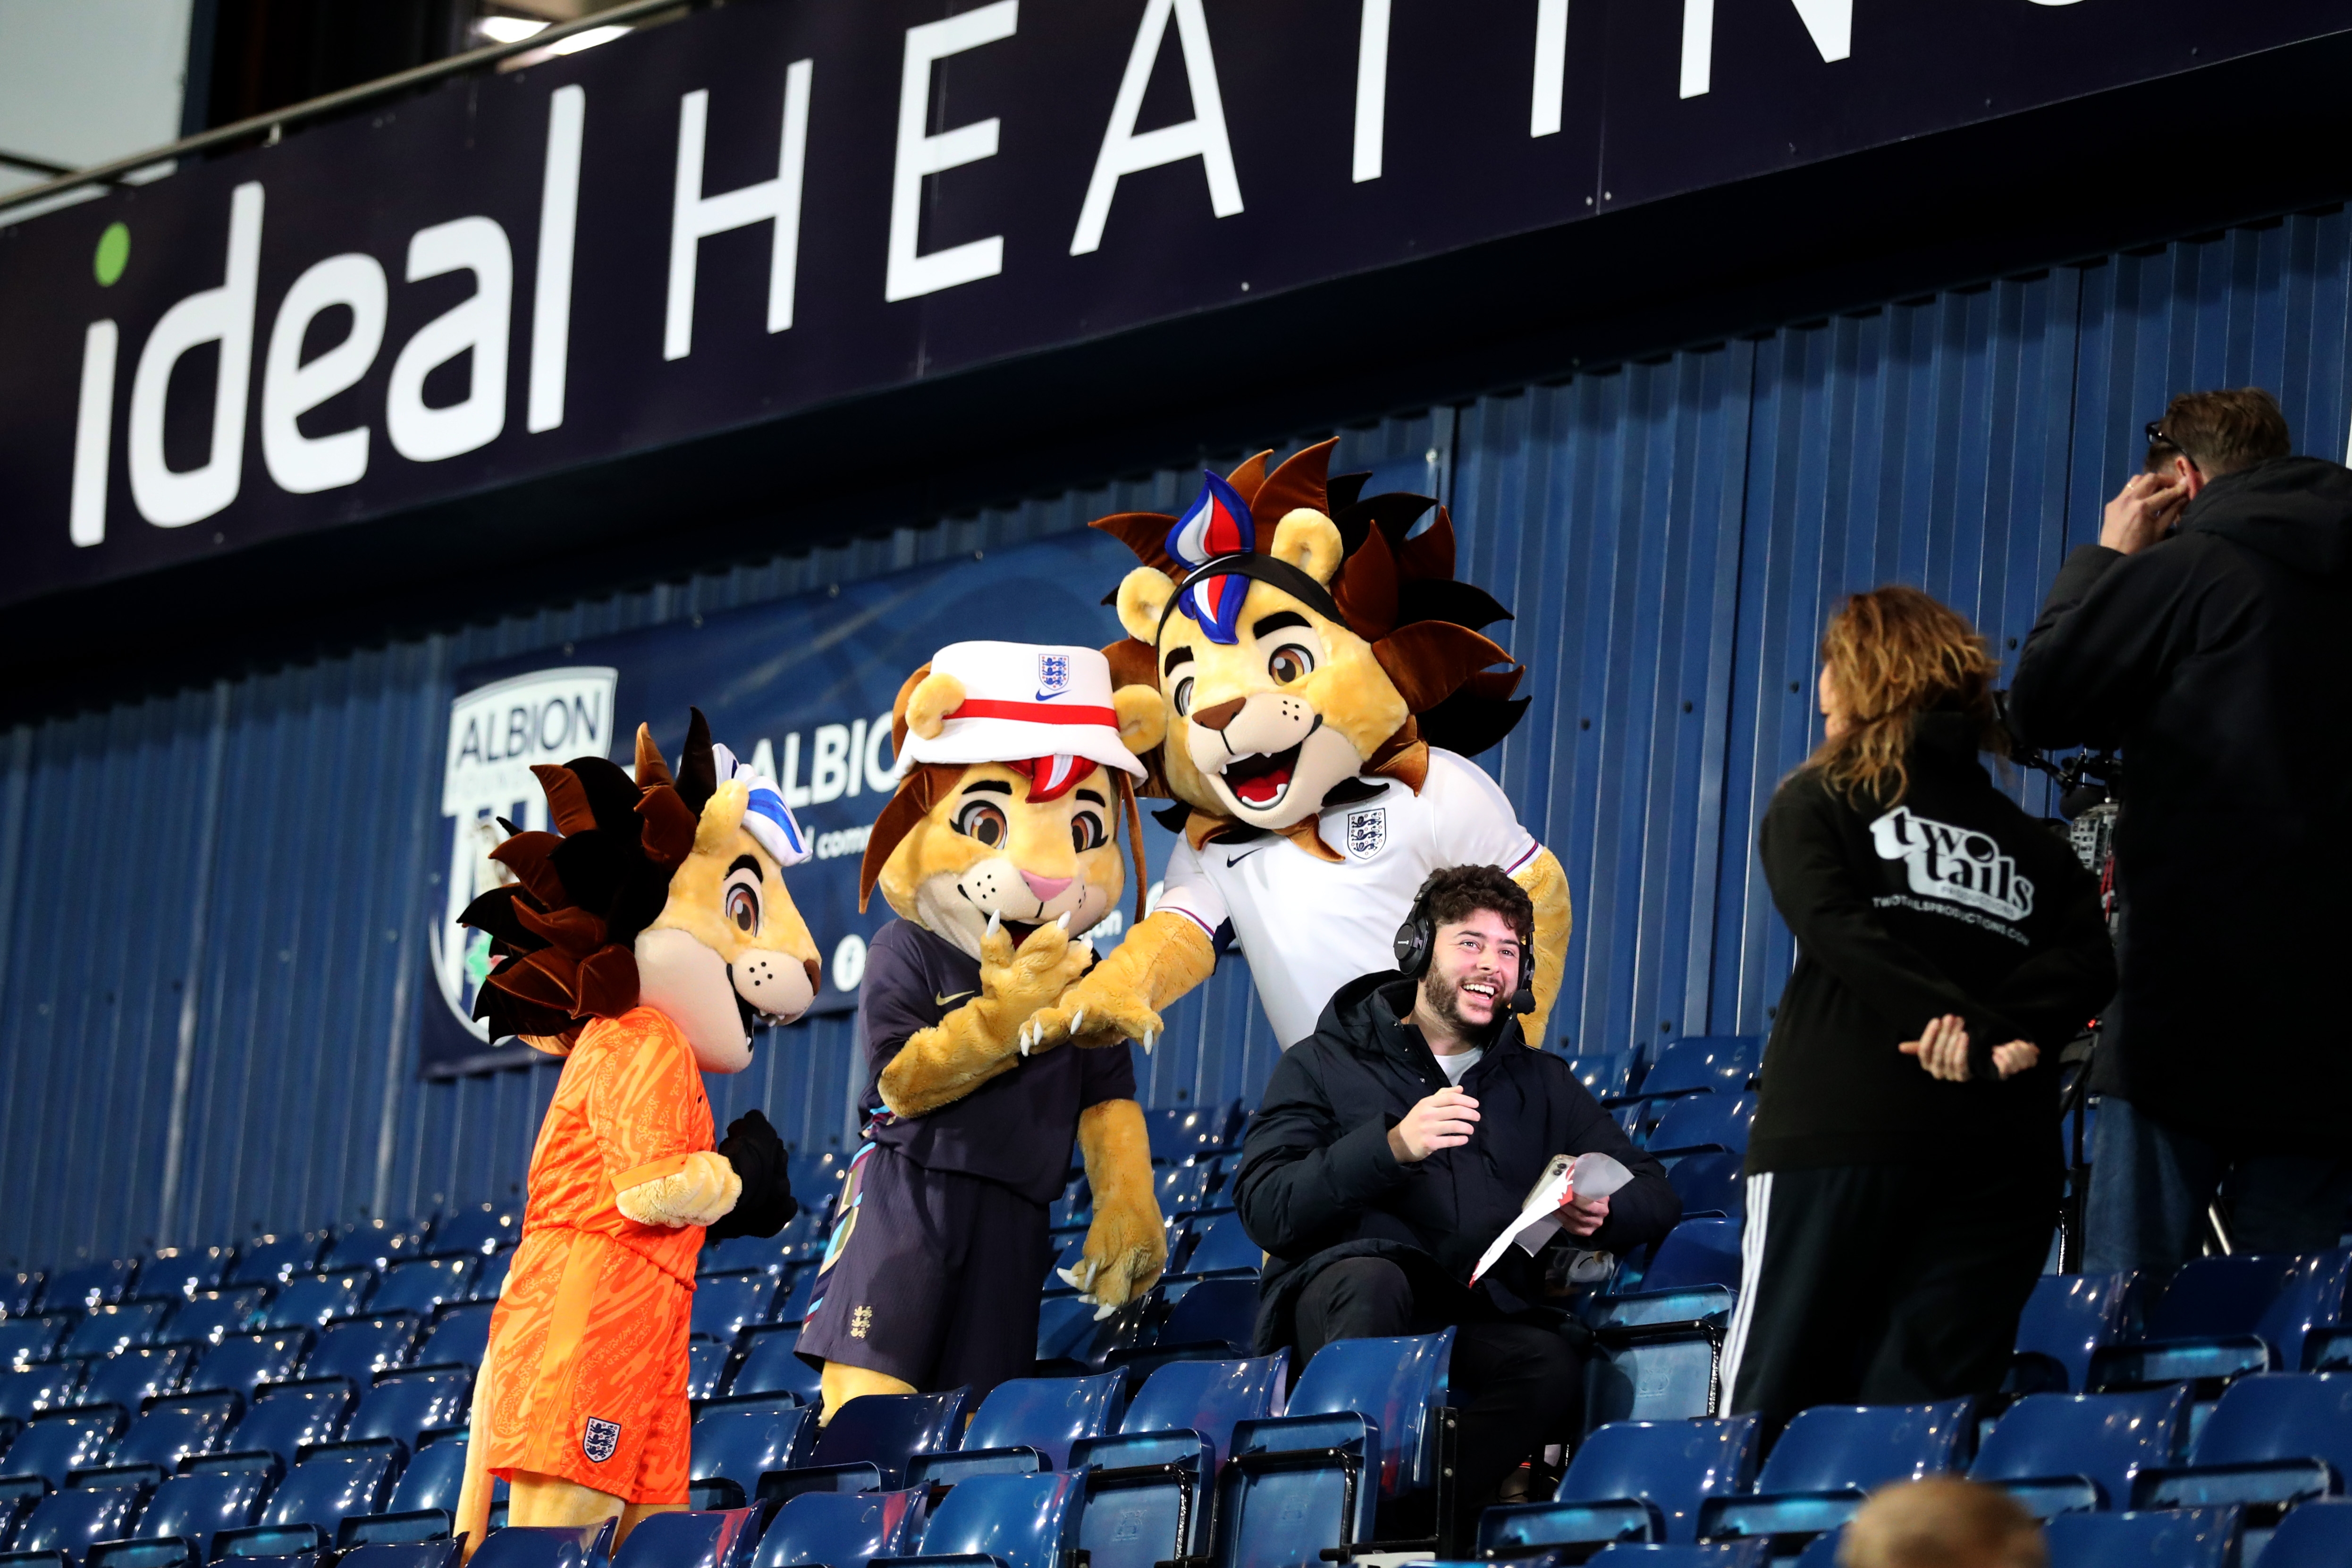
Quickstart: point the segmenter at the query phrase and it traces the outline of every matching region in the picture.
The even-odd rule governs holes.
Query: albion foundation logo
[[[1996,841],[1983,833],[1943,824],[1899,806],[1871,823],[1875,852],[1884,859],[1904,861],[1912,893],[1961,904],[2012,922],[2025,920],[2033,910],[2033,882],[2018,874],[2014,859],[2001,852]]]

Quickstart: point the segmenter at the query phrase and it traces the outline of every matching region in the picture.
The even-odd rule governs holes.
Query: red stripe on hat
[[[1118,726],[1118,716],[1112,708],[1052,704],[1039,702],[968,698],[946,716],[950,719],[971,718],[991,718],[1054,724]]]

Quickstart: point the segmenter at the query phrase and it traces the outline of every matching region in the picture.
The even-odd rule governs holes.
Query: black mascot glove
[[[796,1215],[799,1206],[791,1191],[787,1151],[772,1126],[759,1110],[751,1110],[732,1122],[716,1151],[728,1161],[744,1184],[735,1208],[704,1231],[706,1245],[739,1236],[773,1237]]]

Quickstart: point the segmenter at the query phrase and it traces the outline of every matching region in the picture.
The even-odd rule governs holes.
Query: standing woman
[[[1822,745],[1777,792],[1761,824],[1760,858],[1776,904],[1796,938],[1800,955],[1776,1011],[1748,1154],[1742,1289],[1727,1340],[1722,1374],[1733,1412],[1761,1412],[1769,1430],[1812,1404],[1919,1402],[1995,1391],[2006,1369],[2019,1316],[2047,1257],[2062,1190],[2056,1053],[2114,994],[2116,973],[2094,879],[2063,839],[1995,788],[1978,753],[2007,752],[1991,694],[1998,666],[1966,619],[1921,592],[1894,585],[1847,598],[1822,642]]]

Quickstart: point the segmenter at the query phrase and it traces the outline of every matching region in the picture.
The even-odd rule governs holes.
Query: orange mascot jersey
[[[688,1041],[667,1014],[640,1005],[618,1019],[590,1022],[566,1062],[532,1156],[521,1240],[492,1321],[487,1467],[503,1479],[519,1470],[562,1478],[634,1503],[686,1503],[690,1422],[687,1389],[688,1326],[701,1226],[646,1226],[626,1218],[615,1205],[615,1192],[675,1173],[691,1153],[714,1149],[712,1117]]]

